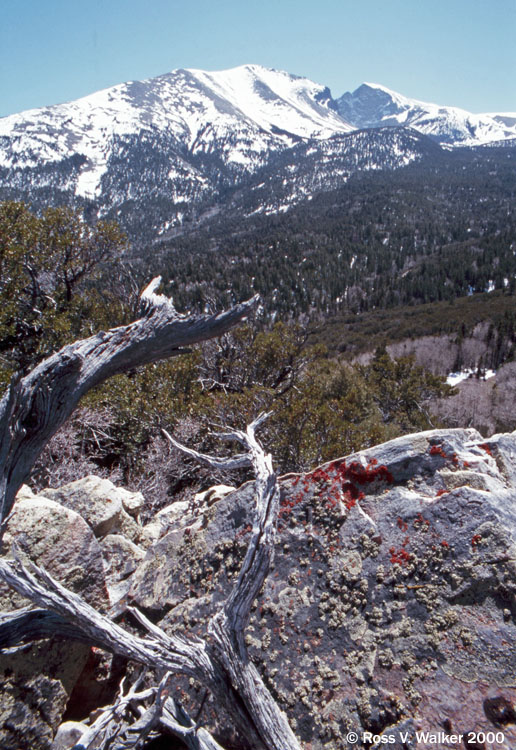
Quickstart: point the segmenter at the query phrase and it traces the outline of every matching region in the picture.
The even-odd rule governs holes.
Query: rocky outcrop
[[[324,750],[375,746],[371,738],[382,733],[394,739],[393,748],[433,749],[441,740],[416,738],[415,732],[441,733],[498,732],[505,738],[494,746],[506,750],[516,746],[516,432],[484,439],[473,429],[433,431],[406,436],[332,462],[303,475],[281,477],[281,505],[274,566],[254,610],[246,636],[251,655],[306,748]],[[205,624],[229,592],[244,555],[252,523],[253,482],[234,491],[207,494],[188,503],[178,503],[159,513],[142,532],[150,545],[146,552],[126,539],[120,531],[103,536],[100,545],[111,593],[122,585],[128,599],[169,632],[205,632]],[[204,690],[178,679],[177,683],[193,716],[203,703],[202,721],[210,726],[225,747],[245,750],[245,738],[235,738],[220,707],[204,701]],[[350,731],[359,733],[357,745],[346,739]],[[28,692],[21,705],[30,707],[33,693]],[[74,694],[82,693],[79,678]],[[60,541],[51,537],[52,549]],[[126,606],[120,598],[117,611]]]
[[[496,436],[486,441],[474,430],[431,431],[404,437],[320,467],[309,474],[283,476],[279,532],[274,566],[246,634],[252,655],[301,738],[312,750],[347,748],[347,731],[393,734],[402,731],[497,731],[505,721],[494,717],[488,706],[516,704],[516,434]],[[134,574],[129,597],[170,631],[203,630],[205,622],[228,591],[240,565],[250,527],[253,489],[250,483],[215,503],[199,525],[185,517],[156,544]],[[507,748],[516,746],[516,725],[503,725]],[[210,718],[224,736],[216,706]],[[418,748],[433,747],[420,742]]]
[[[47,639],[29,647],[24,647],[0,656],[0,745],[3,750],[48,750],[66,708],[68,700],[88,660],[90,649],[86,645]],[[90,604],[105,612],[110,605],[105,585],[101,549],[92,531],[80,515],[47,498],[32,495],[28,488],[23,488],[9,521],[4,541],[7,551],[14,542],[21,557],[38,563],[71,590],[83,596]],[[2,583],[0,587],[0,611],[10,611],[31,604]]]
[[[90,475],[84,478],[70,483],[58,489],[47,489],[43,491],[44,496],[56,501],[80,514],[92,529],[97,537],[101,538],[108,534],[120,532],[133,541],[139,541],[142,535],[141,528],[134,519],[138,516],[144,502],[143,494],[136,492],[131,492],[122,488],[118,488],[109,480]]]

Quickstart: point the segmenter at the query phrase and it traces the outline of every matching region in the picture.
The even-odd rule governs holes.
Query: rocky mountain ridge
[[[0,119],[0,199],[24,199],[36,206],[75,202],[86,204],[94,215],[116,218],[145,214],[150,235],[156,237],[207,211],[232,210],[235,189],[241,192],[251,211],[282,212],[300,200],[344,185],[351,175],[364,170],[394,170],[421,158],[430,145],[470,147],[502,142],[512,146],[516,141],[516,127],[510,114],[472,115],[461,110],[416,102],[377,85],[366,84],[335,101],[328,88],[301,77],[255,65],[246,65],[226,71],[177,70],[152,79],[121,84],[69,103],[24,112]],[[280,200],[256,202],[261,181],[267,187],[269,180],[286,187]],[[307,158],[317,168],[313,177],[305,178]]]
[[[352,125],[357,128],[375,128],[387,126],[400,127],[410,127],[442,144],[453,146],[475,146],[508,140],[516,138],[515,115],[510,113],[504,114],[473,114],[457,107],[443,106],[411,99],[378,84],[364,83],[353,92],[346,92],[336,101],[339,114]]]

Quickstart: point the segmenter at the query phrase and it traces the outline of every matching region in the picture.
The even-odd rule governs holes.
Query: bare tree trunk
[[[255,435],[255,429],[270,415],[262,414],[247,428],[246,432],[236,431],[220,434],[219,438],[238,441],[247,449],[247,453],[227,460],[215,459],[188,449],[186,452],[208,465],[227,468],[236,461],[251,464],[256,475],[255,492],[256,505],[251,539],[237,580],[222,610],[213,617],[208,626],[216,661],[220,662],[228,676],[231,684],[243,701],[260,737],[267,749],[297,750],[300,746],[288,723],[286,716],[279,708],[249,657],[244,639],[244,630],[248,623],[253,602],[257,598],[268,575],[274,552],[274,540],[279,508],[279,489],[273,469],[271,456],[265,454]],[[186,449],[165,432],[170,441],[182,451]]]
[[[178,314],[170,300],[162,295],[154,294],[161,280],[157,276],[141,294],[141,318],[130,324],[109,330],[67,346],[41,363],[25,377],[14,376],[7,392],[0,402],[0,524],[4,523],[10,512],[18,489],[29,474],[35,461],[48,441],[70,415],[81,398],[92,388],[113,375],[144,364],[183,353],[193,344],[221,335],[247,316],[257,303],[258,296],[218,315],[206,316],[185,316]],[[5,527],[0,527],[0,540]]]
[[[243,431],[220,434],[222,439],[239,441],[247,451],[229,459],[217,459],[186,449],[167,436],[176,446],[214,467],[253,466],[256,476],[256,507],[250,543],[237,581],[224,606],[209,622],[210,641],[168,635],[135,609],[130,610],[147,632],[145,637],[133,635],[56,582],[48,573],[32,564],[24,565],[15,556],[15,561],[0,560],[0,577],[41,608],[0,615],[0,647],[4,648],[50,636],[73,638],[101,647],[157,670],[196,678],[211,691],[216,701],[227,710],[239,730],[256,750],[301,750],[287,721],[248,656],[244,636],[253,603],[260,592],[270,569],[279,505],[279,493],[270,455],[265,455],[255,436],[255,430],[267,416],[263,414]],[[117,372],[186,351],[184,347],[221,334],[244,318],[256,303],[257,297],[217,316],[179,317],[170,300],[154,293],[160,281],[156,278],[142,294],[142,317],[133,323],[74,343],[43,362],[24,378],[15,378],[0,405],[0,468],[1,512],[2,532],[19,488],[45,444],[75,408],[80,398],[91,388]],[[119,710],[138,695],[133,691],[103,713],[89,734],[102,730],[120,738],[119,747],[135,747],[158,723],[182,738],[192,750],[216,750],[220,747],[212,737],[189,719],[171,699],[164,700],[163,684],[158,690],[154,706],[146,710],[131,730],[119,720]]]

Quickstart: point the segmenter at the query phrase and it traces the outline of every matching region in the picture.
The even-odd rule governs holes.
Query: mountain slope
[[[445,107],[408,98],[378,84],[364,83],[353,92],[346,92],[337,101],[338,110],[344,119],[357,128],[371,128],[387,126],[400,126],[411,127],[441,143],[457,146],[473,146],[516,138],[516,127],[510,115],[483,114],[477,115],[455,107]]]
[[[337,189],[345,185],[351,176],[360,172],[396,170],[425,158],[438,160],[441,150],[437,144],[416,132],[400,128],[383,128],[356,131],[322,140],[302,142],[276,155],[247,181],[244,190],[237,187],[226,210],[242,215],[283,212],[304,200],[310,200],[317,194]]]
[[[397,169],[424,158],[439,162],[442,144],[476,146],[505,139],[505,145],[516,144],[516,127],[510,113],[479,116],[408,99],[375,84],[364,84],[352,94],[344,94],[336,103],[328,88],[301,77],[255,65],[245,65],[227,71],[176,70],[156,78],[121,84],[69,103],[28,111],[0,119],[0,199],[26,200],[35,208],[66,203],[86,205],[90,214],[118,219],[135,242],[147,244],[215,213],[223,215],[282,212],[305,199],[340,187],[356,172]]]
[[[334,108],[329,90],[306,79],[248,64],[231,70],[211,73],[195,70],[180,70],[146,81],[121,84],[69,103],[24,112],[0,119],[0,166],[11,169],[33,168],[44,163],[58,163],[79,154],[84,158],[74,185],[76,194],[88,197],[98,197],[102,191],[102,179],[108,170],[110,158],[120,145],[140,137],[148,142],[159,135],[160,147],[166,146],[170,163],[170,177],[189,184],[186,197],[206,187],[203,175],[203,158],[215,154],[228,172],[251,172],[263,163],[270,153],[290,146],[301,138],[326,138],[335,133],[349,132],[352,128],[344,122]]]

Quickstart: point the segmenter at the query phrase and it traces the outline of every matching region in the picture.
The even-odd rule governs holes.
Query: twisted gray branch
[[[238,580],[222,609],[209,624],[210,643],[194,637],[187,639],[168,635],[152,624],[141,613],[133,612],[147,631],[146,638],[133,635],[56,582],[48,573],[34,565],[0,559],[0,577],[42,609],[31,612],[24,610],[0,618],[0,642],[8,646],[53,634],[87,641],[155,669],[194,677],[204,684],[232,717],[237,727],[257,750],[301,750],[287,721],[248,658],[243,636],[253,602],[260,592],[270,568],[279,504],[279,493],[270,455],[266,455],[256,439],[255,431],[268,415],[262,415],[245,430],[223,433],[218,437],[237,440],[246,448],[246,453],[227,459],[214,459],[187,449],[188,454],[213,466],[253,466],[256,476],[256,510],[251,538]],[[179,316],[168,298],[155,294],[160,279],[154,279],[141,296],[142,317],[130,325],[112,329],[66,347],[43,362],[24,378],[14,378],[0,405],[0,532],[11,510],[16,493],[45,444],[71,413],[79,400],[88,390],[112,375],[136,366],[181,353],[189,345],[222,334],[247,315],[257,302],[256,297],[219,315],[195,317]],[[208,733],[194,726],[169,698],[141,721],[142,733],[154,726],[159,713],[161,725],[180,736],[192,750],[217,750],[218,746]],[[100,731],[107,731],[118,715],[118,707],[107,711]],[[169,436],[176,447],[181,446]]]
[[[258,302],[258,296],[217,315],[180,316],[169,299],[155,293],[161,279],[157,276],[141,294],[141,317],[133,323],[103,332],[64,347],[58,352],[45,360],[24,377],[14,376],[6,393],[0,402],[0,540],[5,527],[2,523],[10,513],[16,493],[29,474],[36,459],[52,436],[72,413],[81,397],[92,388],[113,375],[138,366],[183,353],[191,345],[221,335],[247,316]]]

